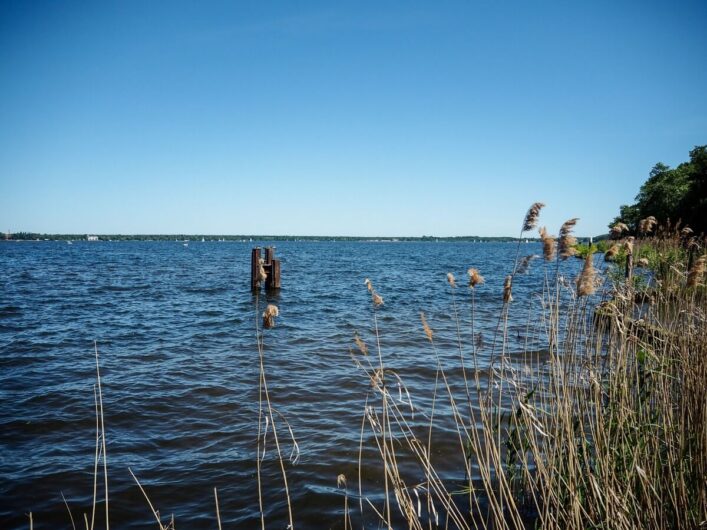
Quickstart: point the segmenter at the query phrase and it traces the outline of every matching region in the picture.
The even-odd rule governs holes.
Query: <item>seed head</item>
[[[545,261],[552,261],[555,256],[555,243],[556,237],[548,234],[546,227],[542,227],[539,231],[543,246],[543,253]]]
[[[575,248],[577,241],[572,232],[579,218],[574,218],[565,222],[561,227],[559,235],[559,239],[558,250],[561,258],[564,260],[575,255],[577,251]]]
[[[595,270],[593,266],[593,254],[588,251],[585,261],[583,269],[577,280],[577,292],[578,296],[587,296],[593,294],[595,291]]]
[[[357,333],[354,336],[354,340],[359,350],[364,356],[368,356],[368,350],[367,346]]]
[[[605,252],[604,257],[605,261],[609,262],[614,261],[620,247],[618,243],[613,243],[609,249]]]
[[[454,275],[450,272],[448,273],[447,274],[447,280],[448,282],[452,288],[456,288],[455,278]]]
[[[275,317],[279,316],[279,312],[278,307],[270,303],[266,308],[263,314],[263,328],[273,328],[275,325]]]
[[[503,302],[506,303],[513,301],[512,292],[512,276],[508,275],[505,279],[504,283]]]
[[[537,224],[538,219],[540,211],[545,205],[541,202],[537,202],[532,204],[527,213],[525,218],[522,230],[523,232],[533,230]]]
[[[478,270],[474,268],[469,268],[467,272],[469,279],[469,288],[473,288],[477,285],[484,284],[484,278],[480,274]]]
[[[657,223],[656,217],[650,216],[646,218],[639,221],[638,230],[640,234],[644,235],[652,231]]]
[[[433,342],[433,332],[429,326],[426,320],[424,312],[421,312],[420,315],[423,328],[424,331],[427,337],[430,342]]]
[[[636,239],[632,236],[629,236],[624,242],[623,247],[625,251],[627,256],[630,255],[632,256],[633,254],[634,240]]]
[[[617,222],[610,230],[610,235],[612,239],[619,239],[624,232],[628,232],[629,228],[626,224],[622,222]]]
[[[517,269],[517,273],[520,274],[524,274],[528,271],[530,263],[532,260],[538,257],[537,255],[528,255],[524,257],[523,257],[520,262]]]

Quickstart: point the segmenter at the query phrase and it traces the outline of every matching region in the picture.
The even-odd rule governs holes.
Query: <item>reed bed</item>
[[[429,341],[432,357],[437,360],[431,411],[418,409],[395,370],[385,365],[380,346],[376,298],[372,300],[377,360],[359,335],[351,355],[370,383],[363,425],[373,434],[384,479],[383,500],[376,504],[368,499],[381,497],[359,487],[359,515],[362,528],[372,515],[378,525],[388,528],[551,528],[654,529],[706,527],[707,523],[707,332],[704,241],[691,237],[691,231],[656,227],[655,219],[649,218],[640,224],[639,238],[625,237],[628,227],[618,226],[611,232],[616,240],[602,265],[600,256],[587,252],[581,272],[573,283],[563,277],[562,262],[576,254],[573,230],[578,220],[572,218],[561,226],[558,240],[540,228],[545,260],[542,296],[530,304],[528,328],[537,341],[524,351],[509,351],[508,316],[518,310],[511,291],[515,277],[527,267],[531,257],[519,258],[498,290],[502,304],[491,354],[491,365],[482,378],[475,336],[475,290],[481,288],[478,270],[471,268],[469,290],[461,296],[452,272],[446,276],[457,330],[461,381],[452,381],[441,364],[434,330],[423,313],[421,317],[421,339]],[[459,453],[444,458],[458,463],[457,479],[444,479],[433,463],[435,429],[446,422],[452,422]],[[535,228],[542,204],[537,202],[529,209],[521,233]],[[398,464],[411,458],[418,464],[413,473]],[[430,419],[426,427],[413,419],[416,412]]]
[[[539,229],[543,250],[541,295],[531,300],[513,299],[513,282],[529,268],[534,256],[521,257],[519,244],[515,262],[501,285],[490,285],[472,264],[461,264],[468,269],[468,286],[449,273],[446,278],[456,335],[454,356],[459,359],[458,369],[450,370],[434,328],[424,313],[420,313],[420,341],[427,341],[435,376],[424,399],[412,395],[382,349],[379,313],[385,309],[383,297],[368,278],[364,282],[370,296],[372,328],[371,336],[355,335],[350,353],[353,364],[363,376],[361,390],[367,396],[361,415],[357,478],[331,471],[342,498],[342,528],[569,529],[691,529],[707,527],[707,306],[705,242],[685,228],[657,226],[654,218],[642,221],[637,239],[628,236],[628,227],[619,224],[611,230],[613,240],[603,257],[590,248],[575,281],[567,280],[563,262],[576,255],[575,218],[563,223],[556,238],[544,227]],[[291,426],[273,405],[272,394],[278,390],[268,388],[264,343],[280,312],[270,304],[261,315],[256,296],[255,322],[259,359],[259,399],[256,452],[259,526],[266,529],[264,490],[281,491],[286,503],[288,529],[297,527],[297,515],[292,509],[287,470],[297,462],[299,447]],[[109,527],[108,476],[100,369],[96,350],[97,385],[95,391],[96,426],[93,509],[82,517],[86,530],[98,527],[100,461],[104,478],[105,528]],[[476,291],[480,289],[497,289],[500,310],[493,340],[486,345],[478,334]],[[516,312],[527,311],[526,349],[511,348],[508,319]],[[268,444],[273,444],[282,482],[264,484],[261,471]],[[130,471],[160,529],[174,528],[174,520],[165,523],[137,477]],[[543,203],[534,203],[524,218],[520,234],[536,229]],[[364,478],[364,454],[376,456],[379,482]],[[434,445],[444,438],[457,449],[442,456]],[[218,494],[214,488],[215,527],[222,528]],[[65,501],[73,529],[77,528],[69,504]],[[283,444],[293,447],[289,459]]]

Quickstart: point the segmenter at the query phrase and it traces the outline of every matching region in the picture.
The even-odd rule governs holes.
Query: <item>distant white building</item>
[[[94,235],[87,235],[87,241],[97,241],[99,240],[98,236]]]

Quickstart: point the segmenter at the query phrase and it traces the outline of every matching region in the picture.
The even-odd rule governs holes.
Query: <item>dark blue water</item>
[[[94,385],[96,380],[94,342],[100,354],[109,475],[111,524],[116,528],[155,528],[155,520],[127,468],[133,469],[163,517],[174,514],[177,528],[216,528],[213,488],[218,487],[222,521],[225,528],[253,528],[259,525],[256,468],[259,371],[255,324],[267,303],[275,303],[281,311],[275,328],[264,333],[265,365],[273,406],[290,424],[300,447],[299,462],[286,465],[295,521],[300,528],[342,527],[343,496],[336,484],[337,474],[347,474],[350,490],[355,490],[361,417],[370,383],[350,358],[356,331],[375,352],[371,299],[363,280],[369,277],[386,302],[377,312],[383,360],[403,378],[417,406],[424,408],[431,396],[436,364],[419,322],[419,312],[424,310],[435,333],[440,355],[452,371],[459,363],[453,301],[459,312],[464,340],[470,344],[469,299],[465,271],[473,265],[486,277],[486,284],[477,289],[476,331],[483,335],[478,362],[487,364],[501,306],[503,278],[512,270],[517,247],[513,244],[469,243],[277,243],[277,255],[282,261],[282,289],[275,295],[252,296],[249,286],[250,243],[192,242],[187,248],[176,242],[0,242],[0,527],[28,528],[27,513],[32,512],[35,528],[70,528],[70,519],[60,495],[63,491],[77,522],[91,509],[95,439]],[[514,348],[527,341],[528,308],[542,287],[543,264],[536,259],[529,272],[516,278],[509,336]],[[276,451],[271,437],[263,463],[264,503],[268,527],[285,528],[287,511]],[[381,466],[374,450],[364,451],[364,477]],[[283,423],[278,430],[286,457],[293,448]],[[455,441],[441,436],[436,451],[455,451]],[[447,473],[463,477],[462,463],[449,458]],[[452,271],[459,284],[454,301],[445,278]],[[542,253],[539,244],[522,244],[521,254]],[[580,263],[565,263],[568,275],[574,274]]]

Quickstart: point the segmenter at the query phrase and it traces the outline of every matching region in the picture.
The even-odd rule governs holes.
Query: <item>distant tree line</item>
[[[423,236],[419,237],[372,237],[350,236],[303,236],[281,235],[214,235],[174,234],[170,235],[160,234],[141,234],[137,235],[123,234],[111,234],[109,235],[97,235],[98,241],[177,241],[182,242],[193,241],[231,241],[250,242],[279,241],[356,241],[360,242],[371,241],[410,241],[433,242],[437,241],[452,242],[506,242],[517,241],[517,238],[507,237],[456,236],[450,237]],[[30,232],[18,232],[5,235],[7,240],[40,240],[79,241],[88,239],[86,234],[46,234]],[[528,238],[534,241],[538,239]]]
[[[657,163],[651,171],[647,180],[641,187],[633,205],[621,205],[620,213],[610,225],[610,227],[620,222],[626,224],[633,233],[637,232],[639,220],[654,216],[660,225],[664,225],[669,222],[674,225],[679,221],[693,229],[696,234],[707,232],[707,146],[697,146],[690,153],[690,160],[679,165],[673,169],[662,163]]]

